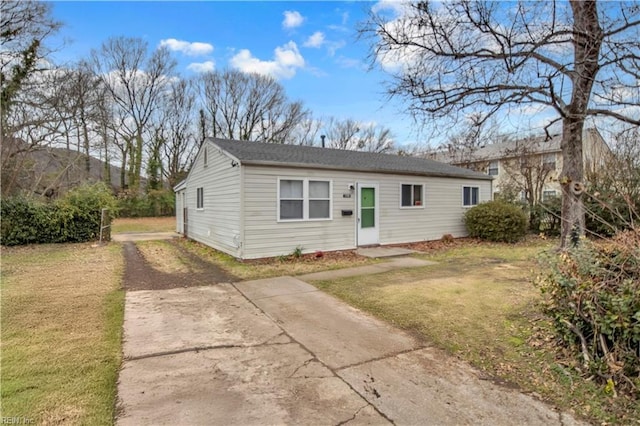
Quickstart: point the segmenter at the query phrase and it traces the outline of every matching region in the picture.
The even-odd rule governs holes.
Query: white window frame
[[[466,208],[470,208],[480,204],[480,188],[479,186],[469,185],[463,185],[462,188],[461,192],[462,198],[462,206]],[[476,204],[465,204],[464,194],[465,192],[465,188],[477,189],[477,202]],[[470,195],[470,199],[471,203],[473,203],[473,191],[471,191]]]
[[[399,185],[399,209],[424,209],[425,205],[425,185],[422,183],[415,183],[401,182]],[[412,187],[411,196],[412,205],[408,205],[406,206],[402,204],[403,200],[402,188],[405,184]],[[414,194],[414,186],[421,186],[421,205],[415,205]]]
[[[197,187],[196,190],[196,210],[204,210],[204,187]]]
[[[487,168],[487,174],[491,176],[498,176],[500,168],[498,159],[493,161],[490,161],[490,162]],[[491,173],[492,170],[495,170],[495,173]],[[495,168],[491,166],[495,164]]]
[[[203,158],[203,163],[204,167],[207,167],[208,163],[208,151],[207,147],[204,147]]]
[[[276,215],[277,222],[287,223],[294,222],[321,221],[329,221],[333,219],[333,183],[332,179],[320,178],[284,177],[277,177],[277,200],[276,198],[277,209]],[[281,219],[280,208],[280,203],[281,199],[280,194],[281,181],[286,180],[303,181],[303,195],[302,199],[303,203],[303,217],[300,219]],[[328,200],[325,198],[315,198],[311,199],[309,195],[309,181],[318,182],[329,182],[329,218],[309,218],[309,201],[316,200]]]
[[[542,197],[542,201],[544,202],[558,197],[558,194],[556,190],[552,189],[550,190],[543,190]]]

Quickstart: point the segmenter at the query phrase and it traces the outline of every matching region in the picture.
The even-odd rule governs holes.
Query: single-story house
[[[175,187],[177,232],[242,260],[290,254],[299,247],[304,252],[352,249],[362,246],[404,243],[438,239],[447,234],[459,237],[467,235],[462,216],[469,207],[492,198],[492,176],[422,158],[314,147],[216,139],[206,139],[202,145],[187,178]]]

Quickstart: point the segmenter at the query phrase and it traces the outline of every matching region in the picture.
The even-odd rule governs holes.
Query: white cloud
[[[299,51],[295,42],[291,41],[286,44],[275,49],[273,60],[268,61],[264,61],[254,57],[248,49],[244,49],[231,58],[230,62],[231,66],[243,72],[251,72],[260,74],[273,76],[275,78],[283,78],[287,79],[292,78],[295,74],[297,69],[304,67],[305,61]]]
[[[325,41],[325,36],[323,32],[318,31],[313,34],[305,41],[303,45],[306,47],[310,47],[317,48],[321,47]]]
[[[207,55],[212,53],[214,49],[213,45],[208,43],[198,42],[189,42],[172,38],[166,39],[160,41],[160,47],[165,46],[172,51],[177,51],[182,53],[188,56],[202,56]]]
[[[303,23],[305,19],[299,12],[295,11],[286,11],[282,14],[284,15],[284,19],[282,23],[283,28],[294,28],[299,27]]]
[[[209,72],[214,71],[215,67],[215,62],[210,60],[211,61],[207,61],[200,63],[192,63],[187,66],[187,69],[194,72],[199,73]]]
[[[360,60],[351,58],[344,56],[340,56],[336,58],[336,62],[340,67],[345,68],[355,68],[363,70],[363,71],[366,70],[366,64],[364,63]]]
[[[346,43],[343,39],[338,41],[329,43],[327,49],[328,53],[330,56],[334,56],[337,51],[338,50],[342,48],[346,45]]]
[[[381,0],[372,6],[372,10],[374,13],[378,13],[382,11],[389,11],[393,13],[398,16],[403,15],[410,6],[410,2],[406,1],[390,0]]]

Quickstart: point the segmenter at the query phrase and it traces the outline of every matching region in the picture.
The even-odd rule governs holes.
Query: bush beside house
[[[508,242],[512,243],[520,240],[526,235],[527,229],[527,218],[525,213],[517,206],[501,201],[490,201],[476,206],[467,211],[464,217],[465,224],[470,237],[478,238],[490,241],[501,242]]]

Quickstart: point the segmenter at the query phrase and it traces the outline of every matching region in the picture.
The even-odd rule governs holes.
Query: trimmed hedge
[[[464,217],[464,221],[470,237],[478,238],[491,241],[500,242],[517,242],[525,236],[527,231],[527,218],[525,213],[521,209],[514,205],[500,201],[490,201],[476,206],[467,211]]]
[[[90,185],[83,185],[69,192],[63,197],[52,203],[45,203],[41,201],[19,197],[2,199],[0,203],[0,212],[2,220],[0,226],[0,245],[18,245],[44,243],[84,242],[98,239],[100,233],[101,209],[108,208],[113,215],[116,208],[116,201],[108,188],[101,183]]]

